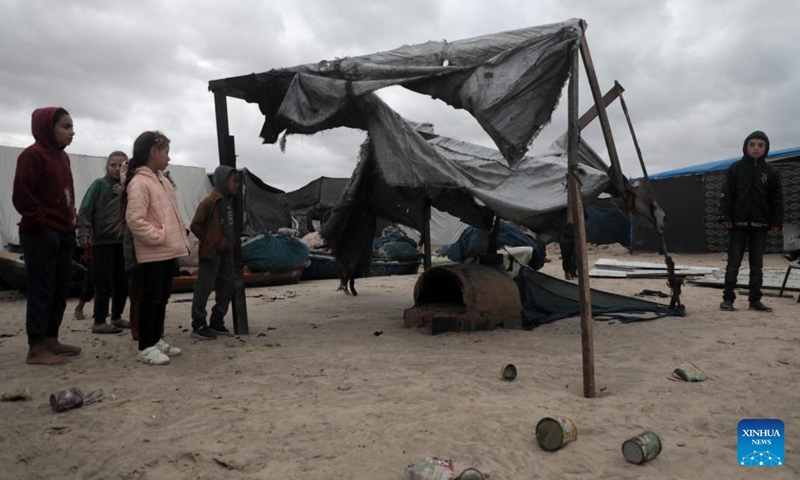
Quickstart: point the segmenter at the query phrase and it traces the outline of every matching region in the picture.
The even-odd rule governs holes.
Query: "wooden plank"
[[[612,103],[624,92],[624,88],[619,83],[615,82],[615,86],[608,90],[602,98],[602,105],[607,108]],[[596,106],[593,106],[583,114],[578,120],[579,128],[582,130],[592,122],[598,115]]]
[[[575,243],[577,262],[581,325],[581,332],[584,398],[592,398],[596,396],[595,383],[595,370],[590,287],[589,281],[585,223],[580,184],[578,173],[578,147],[580,136],[580,129],[578,123],[578,97],[579,87],[578,78],[579,66],[579,50],[575,47],[572,52],[572,63],[568,91],[568,182],[569,202],[572,206],[571,210],[573,224],[575,228]]]
[[[784,279],[786,271],[785,269],[769,269],[763,271],[763,289],[780,289]],[[724,271],[721,271],[688,280],[694,284],[703,286],[724,287]],[[800,291],[800,270],[793,269],[789,277],[785,290],[790,291]],[[744,288],[748,288],[749,282],[749,269],[740,269],[737,281],[737,287]]]
[[[595,278],[627,278],[627,272],[620,270],[613,270],[593,268],[589,272],[589,276]]]
[[[661,263],[643,262],[627,261],[623,261],[616,259],[601,258],[596,260],[594,266],[597,267],[602,267],[605,269],[620,269],[624,270],[641,269],[649,269],[664,270],[667,268],[665,264]],[[695,272],[705,274],[714,272],[721,269],[710,267],[705,267],[683,266],[675,265],[676,270]]]

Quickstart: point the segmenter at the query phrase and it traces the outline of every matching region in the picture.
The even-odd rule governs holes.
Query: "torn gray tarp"
[[[452,107],[469,111],[493,140],[508,162],[513,165],[526,153],[528,144],[550,119],[569,74],[571,52],[583,36],[584,24],[582,20],[572,19],[565,22],[504,32],[451,42],[441,41],[408,46],[385,52],[320,62],[212,82],[210,88],[258,104],[265,117],[261,135],[266,143],[276,143],[281,132],[309,134],[341,126],[366,129],[366,125],[351,109],[353,99],[366,96],[381,88],[397,85],[440,99]]]
[[[543,156],[525,157],[528,145],[551,117],[570,72],[570,57],[582,38],[586,23],[575,18],[566,22],[505,32],[452,42],[429,42],[371,55],[322,62],[209,82],[210,90],[258,104],[266,119],[260,135],[267,143],[277,142],[281,134],[309,134],[341,126],[366,130],[369,138],[362,147],[359,164],[322,232],[336,253],[345,277],[357,276],[367,269],[376,215],[420,229],[424,224],[427,203],[481,229],[490,226],[494,213],[505,219],[521,223],[535,231],[550,231],[566,218],[566,144],[565,137]],[[497,145],[500,152],[419,131],[380,100],[374,91],[395,84],[442,100],[449,105],[469,111]],[[610,185],[607,168],[586,143],[579,143],[581,193],[588,202]]]
[[[515,168],[508,167],[496,150],[449,138],[426,133],[427,140],[411,125],[376,96],[368,96],[358,101],[360,112],[367,121],[369,137],[362,148],[361,159],[322,232],[341,262],[346,277],[359,275],[369,265],[368,241],[374,230],[374,216],[380,216],[419,229],[423,229],[426,202],[471,224],[483,228],[490,226],[495,213],[504,219],[520,223],[537,232],[550,231],[559,226],[566,216],[566,136],[559,139],[542,155],[522,158]],[[605,166],[590,146],[581,141],[578,151],[580,180],[583,197],[589,202],[611,184],[607,173],[590,165]]]

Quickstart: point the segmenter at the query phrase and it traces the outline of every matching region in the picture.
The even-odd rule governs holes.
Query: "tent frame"
[[[578,172],[578,147],[581,131],[593,118],[598,117],[611,162],[613,185],[620,195],[625,195],[626,191],[616,147],[605,107],[621,95],[622,87],[614,88],[605,95],[601,95],[595,70],[585,34],[572,49],[571,68],[568,90],[568,210],[576,227],[576,252],[578,259],[578,279],[580,306],[584,397],[589,398],[596,397],[594,365],[594,355],[591,304],[583,204],[580,193],[580,182]],[[229,132],[227,97],[246,99],[242,87],[255,81],[255,74],[241,76],[209,81],[208,89],[214,94],[218,145],[220,164],[236,168],[234,138]],[[249,330],[243,283],[243,266],[236,265],[236,291],[233,304],[234,331],[237,335],[248,334]],[[582,58],[594,101],[593,108],[578,118],[578,88],[579,54]],[[425,268],[429,268],[431,263],[430,224],[430,202],[427,203],[425,217],[425,227],[422,232],[425,251]],[[236,226],[241,226],[243,219],[243,206],[239,198],[234,206]]]

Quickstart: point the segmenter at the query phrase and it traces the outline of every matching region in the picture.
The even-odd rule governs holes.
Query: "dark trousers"
[[[234,259],[232,253],[220,255],[213,260],[199,260],[199,266],[193,295],[192,312],[192,328],[196,330],[206,325],[206,305],[212,290],[215,290],[215,301],[209,321],[210,325],[224,325],[224,319],[234,295],[235,288],[234,283]]]
[[[735,290],[740,266],[745,252],[745,248],[749,248],[749,302],[759,301],[762,297],[763,271],[763,255],[766,247],[767,231],[735,227],[729,230],[729,242],[723,299],[733,301],[736,297]]]
[[[87,271],[88,270],[84,285],[81,291],[79,299],[82,303],[87,303],[93,299],[95,294],[92,271],[91,266],[91,262],[86,264]]]
[[[160,340],[164,326],[167,304],[171,293],[172,281],[175,259],[141,264],[141,276],[142,284],[139,315],[139,351],[153,346]]]
[[[45,338],[57,338],[65,309],[71,278],[71,261],[75,238],[74,234],[59,232],[50,228],[20,231],[20,239],[23,250],[27,282],[27,301],[26,324],[29,345],[42,345]]]
[[[92,246],[92,274],[95,292],[94,309],[94,323],[99,324],[105,323],[109,312],[109,298],[112,304],[111,316],[112,320],[120,319],[128,296],[128,287],[124,264],[123,247],[121,243],[117,244],[98,245]]]
[[[141,267],[136,267],[133,271],[128,273],[128,289],[130,302],[129,315],[130,329],[133,340],[139,340],[139,324],[142,286],[141,271]]]

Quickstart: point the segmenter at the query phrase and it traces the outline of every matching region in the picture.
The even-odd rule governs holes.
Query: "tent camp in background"
[[[291,192],[286,193],[284,198],[291,212],[292,217],[299,223],[299,227],[302,233],[307,233],[305,227],[306,214],[313,206],[317,202],[321,202],[322,205],[329,208],[334,206],[347,185],[349,178],[334,178],[322,176]]]
[[[742,157],[727,159],[650,175],[650,180],[656,199],[666,214],[666,225],[665,238],[670,251],[683,253],[722,252],[727,250],[727,233],[719,221],[718,209],[720,195],[727,168]],[[784,201],[784,224],[800,225],[800,147],[771,152],[766,160],[780,172]],[[659,237],[642,222],[635,222],[633,233],[633,250],[656,251],[661,247]],[[784,250],[783,232],[768,234],[767,253],[778,253]]]
[[[20,216],[13,205],[12,198],[17,159],[24,149],[16,147],[0,146],[0,247],[5,248],[19,246],[18,227]],[[211,187],[207,179],[205,169],[198,167],[170,164],[168,170],[177,187],[178,205],[183,220],[189,225],[199,204],[211,191]],[[91,156],[69,153],[77,205],[79,205],[90,185],[94,180],[105,175],[106,157]]]
[[[244,199],[245,210],[244,221],[244,235],[254,235],[265,232],[275,231],[283,227],[292,227],[292,215],[285,198],[285,192],[269,185],[264,182],[247,168],[239,169],[241,175],[242,187],[241,191]],[[213,173],[208,173],[209,186],[213,184]]]

